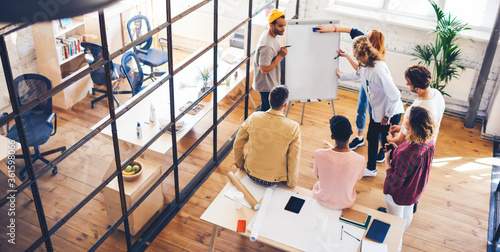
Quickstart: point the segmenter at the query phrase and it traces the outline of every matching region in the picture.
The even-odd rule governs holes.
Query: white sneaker
[[[377,174],[377,170],[375,169],[376,170],[371,170],[367,169],[367,168],[366,166],[363,174],[363,177],[375,177]]]

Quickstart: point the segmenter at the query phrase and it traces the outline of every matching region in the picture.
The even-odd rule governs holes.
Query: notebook
[[[376,219],[374,219],[372,223],[365,236],[367,238],[380,243],[383,243],[384,240],[390,227],[390,224],[384,222]]]
[[[341,215],[339,219],[342,222],[349,224],[365,229],[367,228],[370,222],[371,218],[371,216],[366,213],[355,210],[350,208],[347,208],[343,210]]]

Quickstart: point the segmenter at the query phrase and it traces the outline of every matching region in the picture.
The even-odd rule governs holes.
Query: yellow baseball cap
[[[271,23],[273,22],[280,17],[285,15],[285,13],[276,9],[273,9],[270,13],[268,17],[268,22]]]

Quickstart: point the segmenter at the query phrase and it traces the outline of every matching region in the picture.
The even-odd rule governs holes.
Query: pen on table
[[[360,239],[359,239],[353,235],[344,230],[343,232],[345,232],[345,233],[358,241],[360,241]]]
[[[341,235],[341,239],[340,240],[344,239],[343,238],[343,228],[344,228],[342,224]]]
[[[144,124],[148,124],[149,126],[149,123],[148,122],[144,122]]]

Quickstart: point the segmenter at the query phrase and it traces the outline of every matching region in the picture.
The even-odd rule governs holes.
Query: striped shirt
[[[401,205],[410,205],[416,203],[422,194],[427,184],[434,154],[435,148],[434,140],[431,140],[422,144],[413,144],[407,141],[404,142],[394,150],[394,153],[392,161],[392,168],[388,169],[384,185],[384,194],[388,194],[392,196],[396,204]]]

